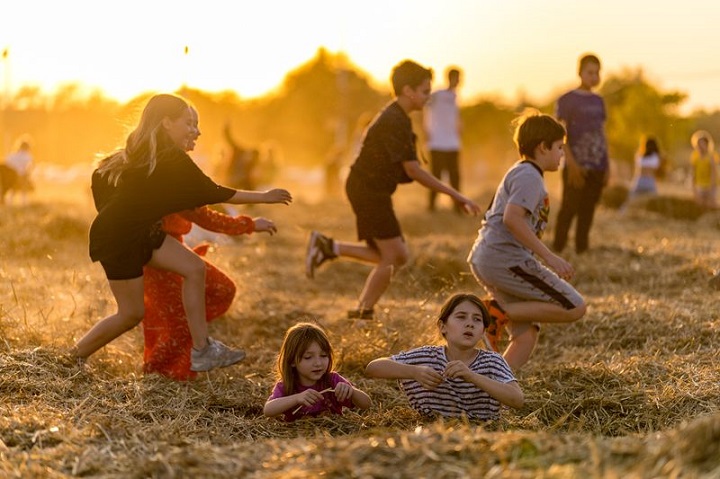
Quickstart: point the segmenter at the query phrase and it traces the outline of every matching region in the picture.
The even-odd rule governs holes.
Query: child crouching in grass
[[[283,415],[286,421],[292,421],[305,416],[317,416],[325,413],[342,414],[343,407],[366,409],[371,406],[371,399],[366,393],[356,388],[348,381],[333,370],[333,350],[325,331],[317,325],[310,323],[299,323],[289,329],[286,333],[277,361],[277,371],[279,379],[264,407],[264,415],[271,417]]]
[[[501,404],[518,409],[524,404],[524,396],[511,370],[501,355],[495,352],[477,348],[478,343],[483,339],[485,326],[489,320],[489,314],[480,299],[472,294],[456,294],[446,301],[437,320],[437,327],[447,343],[443,346],[424,346],[384,358],[374,360],[367,365],[365,374],[374,378],[398,379],[413,408],[422,414],[455,417],[466,416],[472,419],[495,419],[499,417]]]
[[[540,322],[568,323],[578,320],[586,313],[586,305],[582,297],[568,281],[575,275],[571,264],[550,250],[540,239],[547,226],[549,215],[549,198],[543,179],[546,171],[557,171],[565,152],[565,128],[551,116],[530,112],[518,118],[514,138],[521,159],[508,170],[498,187],[491,205],[486,214],[468,258],[469,265],[475,277],[493,298],[489,304],[493,322],[488,335],[491,343],[496,347],[498,336],[506,322],[511,341],[502,355],[515,372],[528,361],[538,340]]]

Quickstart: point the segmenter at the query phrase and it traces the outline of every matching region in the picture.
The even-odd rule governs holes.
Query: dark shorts
[[[360,181],[356,179],[351,174],[346,184],[346,192],[356,218],[356,223],[358,239],[367,241],[373,244],[372,239],[388,239],[402,236],[402,232],[393,207],[391,194],[368,192]]]
[[[139,247],[129,249],[121,254],[100,261],[108,280],[128,280],[138,278],[143,276],[143,268],[151,259],[154,251],[161,247],[166,237],[166,233],[161,228],[161,224],[157,223],[150,231],[146,238],[140,243]]]

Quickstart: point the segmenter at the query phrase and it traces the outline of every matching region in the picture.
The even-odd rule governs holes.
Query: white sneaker
[[[241,361],[245,358],[245,352],[241,350],[232,349],[221,342],[208,337],[208,346],[201,351],[199,351],[193,348],[191,354],[191,371],[198,372],[208,371],[217,368],[226,367],[237,363]]]

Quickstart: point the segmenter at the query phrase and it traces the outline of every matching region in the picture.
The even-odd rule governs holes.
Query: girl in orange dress
[[[182,277],[174,273],[145,266],[144,271],[144,294],[145,314],[142,322],[145,342],[143,369],[145,373],[157,373],[176,380],[190,380],[198,374],[190,370],[192,341],[182,301]],[[207,230],[228,235],[250,234],[254,232],[267,232],[272,235],[277,231],[273,221],[261,217],[253,219],[247,216],[232,217],[205,206],[169,215],[162,219],[162,230],[184,244],[183,236],[190,232],[193,223]],[[232,303],[236,290],[236,285],[230,278],[204,258],[209,248],[209,244],[202,244],[192,249],[206,264],[205,287],[205,302],[206,320],[209,322],[226,313]],[[197,112],[192,108],[194,129],[188,140],[187,151],[193,150],[197,139],[200,135]]]
[[[187,380],[195,377],[196,373],[190,371],[190,354],[192,343],[182,302],[182,279],[179,275],[163,270],[146,267],[144,271],[145,283],[144,287],[145,315],[143,321],[143,327],[145,342],[143,369],[145,373],[158,373],[176,380]],[[263,227],[270,221],[263,218],[252,219],[246,216],[231,217],[206,206],[166,216],[162,222],[162,229],[183,243],[183,235],[189,233],[193,223],[210,231],[231,235],[250,234],[256,230],[256,224],[260,223]],[[201,244],[192,250],[206,262],[206,320],[209,322],[226,313],[232,303],[236,290],[236,286],[233,280],[204,258],[209,248],[209,244]]]

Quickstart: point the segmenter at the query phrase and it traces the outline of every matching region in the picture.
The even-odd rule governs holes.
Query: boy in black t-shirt
[[[360,151],[346,182],[346,191],[355,215],[359,239],[366,243],[352,243],[335,241],[315,231],[311,233],[306,256],[306,275],[312,279],[316,268],[326,261],[340,256],[376,264],[366,281],[358,302],[358,308],[347,313],[350,319],[373,319],[375,305],[389,285],[395,269],[404,265],[408,260],[409,252],[393,208],[392,197],[398,184],[416,181],[432,190],[449,195],[470,214],[476,215],[481,212],[477,204],[454,189],[439,180],[420,166],[416,150],[416,137],[412,130],[409,113],[422,109],[431,94],[432,71],[406,59],[395,67],[392,74],[392,84],[396,98],[369,125]]]

